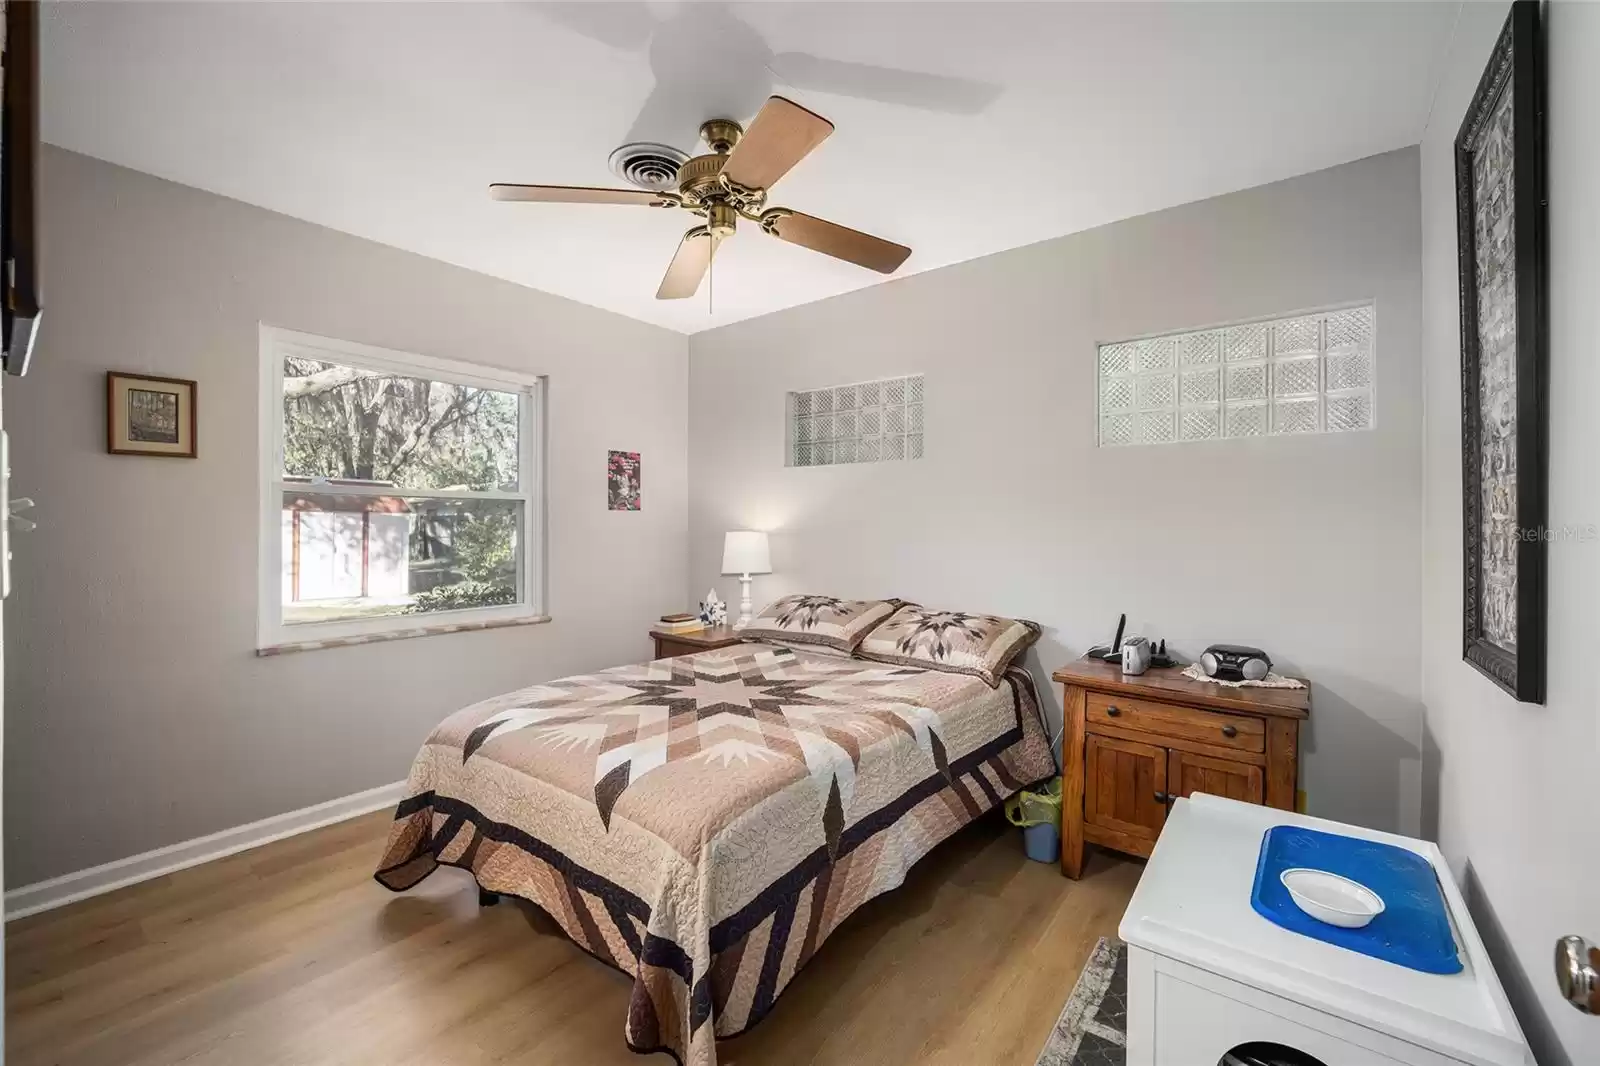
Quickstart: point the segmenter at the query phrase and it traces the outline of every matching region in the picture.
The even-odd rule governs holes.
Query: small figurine
[[[708,592],[707,599],[700,604],[699,618],[706,626],[717,627],[726,625],[727,619],[727,610],[726,605],[718,596],[714,588]]]

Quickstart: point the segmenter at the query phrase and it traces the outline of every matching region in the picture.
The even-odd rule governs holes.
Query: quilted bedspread
[[[391,890],[405,890],[443,864],[469,869],[483,888],[528,899],[550,914],[576,943],[634,980],[624,1038],[636,1052],[665,1051],[691,1066],[714,1066],[717,1037],[734,1035],[763,1018],[787,984],[837,926],[865,901],[902,883],[908,868],[944,839],[1018,789],[1055,774],[1032,679],[1016,668],[994,689],[972,677],[750,644],[543,683],[468,707],[438,725],[417,756],[376,877]]]

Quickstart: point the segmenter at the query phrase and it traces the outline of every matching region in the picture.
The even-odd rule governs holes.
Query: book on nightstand
[[[658,632],[673,634],[680,634],[700,631],[706,627],[697,614],[687,613],[662,615],[656,628]]]

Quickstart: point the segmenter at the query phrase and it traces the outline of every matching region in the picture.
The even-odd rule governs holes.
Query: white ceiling
[[[1147,4],[854,3],[354,4],[120,2],[47,5],[44,18],[43,133],[49,143],[688,333],[885,281],[881,276],[766,237],[747,224],[718,254],[713,314],[704,300],[656,302],[654,292],[690,215],[636,207],[491,203],[490,181],[615,185],[606,158],[634,132],[692,149],[698,120],[725,113],[747,120],[773,90],[833,119],[838,131],[779,185],[771,200],[914,247],[902,276],[1418,142],[1457,7],[1449,3]]]

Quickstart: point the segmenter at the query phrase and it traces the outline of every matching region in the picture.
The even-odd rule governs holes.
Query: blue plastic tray
[[[1281,824],[1268,830],[1263,837],[1252,895],[1252,906],[1257,913],[1285,929],[1350,950],[1426,973],[1453,974],[1462,970],[1436,874],[1428,861],[1414,852],[1391,845]],[[1383,900],[1386,909],[1363,929],[1347,929],[1327,924],[1309,916],[1296,905],[1278,877],[1284,870],[1299,867],[1322,870],[1366,885]]]

